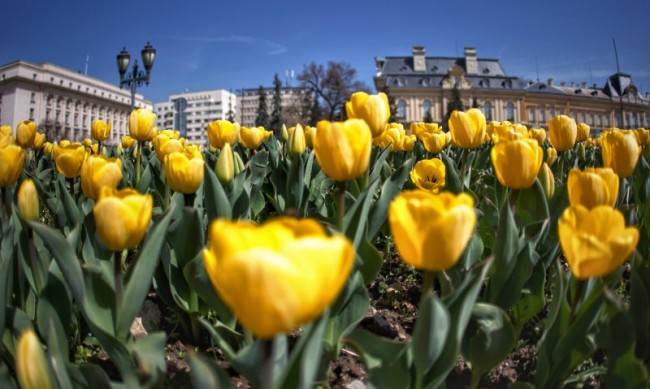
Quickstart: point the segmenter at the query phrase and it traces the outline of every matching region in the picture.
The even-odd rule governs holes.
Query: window
[[[535,107],[529,107],[528,117],[528,121],[532,123],[535,122]]]
[[[423,103],[422,108],[423,106],[423,120],[432,120],[432,114],[431,112],[432,108],[432,104],[430,100],[425,100]]]
[[[398,103],[397,110],[397,114],[398,118],[405,119],[406,115],[406,101],[402,100],[401,99]]]
[[[486,101],[483,106],[483,111],[487,121],[492,121],[492,104],[488,101]]]
[[[35,92],[32,92],[31,95],[30,101],[31,103],[35,103]]]
[[[506,105],[506,120],[509,121],[514,121],[515,117],[514,109],[514,105],[512,102],[508,102]]]
[[[553,118],[554,116],[555,118],[555,111],[554,107],[551,107],[549,113],[549,120]]]
[[[595,126],[595,117],[593,112],[591,113],[590,114],[590,120],[589,124],[593,126],[594,124]]]
[[[34,120],[34,108],[30,108],[29,118],[30,120]]]
[[[541,106],[540,108],[539,115],[539,122],[543,124],[547,123],[546,122],[546,108],[545,106]]]
[[[586,123],[586,113],[584,112],[582,112],[581,117],[582,120],[580,120],[584,123]]]
[[[37,74],[35,73],[33,73],[33,80],[36,80],[37,78]]]

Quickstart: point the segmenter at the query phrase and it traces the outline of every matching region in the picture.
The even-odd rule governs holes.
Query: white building
[[[90,137],[91,123],[96,119],[112,122],[112,129],[108,144],[116,144],[122,136],[128,134],[128,121],[130,105],[130,92],[115,85],[50,63],[35,64],[20,60],[0,66],[0,124],[11,125],[14,129],[20,121],[28,119],[35,121],[40,132],[45,133],[48,141],[57,141],[63,139],[79,141]],[[153,108],[151,103],[143,99],[142,95],[136,94],[135,107]]]
[[[311,98],[307,93],[306,88],[298,87],[283,86],[280,90],[280,95],[282,111],[282,122],[288,127],[292,127],[297,123],[301,123],[305,124],[309,113],[305,112],[305,106],[311,108]],[[253,127],[257,117],[260,99],[260,92],[259,88],[250,88],[240,90],[240,94],[237,98],[240,109],[237,112],[237,120],[243,127]],[[274,87],[264,87],[263,89],[266,99],[267,114],[270,116],[273,110]]]
[[[166,129],[174,129],[180,131],[182,137],[193,143],[203,144],[207,143],[207,124],[215,120],[227,119],[231,111],[233,118],[236,111],[237,96],[224,89],[197,92],[176,94],[169,97],[169,101],[154,104],[154,111],[156,115],[156,127],[161,130]]]

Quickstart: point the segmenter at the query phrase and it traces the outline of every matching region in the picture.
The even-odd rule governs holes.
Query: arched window
[[[424,119],[425,118],[431,118],[432,114],[432,104],[430,100],[425,100],[422,105],[423,111],[423,121]]]
[[[486,101],[483,105],[483,111],[487,121],[491,121],[492,119],[492,104],[488,101]]]
[[[399,100],[397,106],[397,114],[398,118],[403,119],[407,118],[406,117],[406,101],[404,100]]]
[[[512,102],[508,102],[506,105],[506,120],[509,121],[514,121],[515,119],[515,110],[514,105]]]

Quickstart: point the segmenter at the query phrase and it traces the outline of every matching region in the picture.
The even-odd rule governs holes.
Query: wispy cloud
[[[207,37],[175,37],[175,39],[185,41],[208,43],[237,43],[260,46],[262,48],[266,55],[276,55],[284,53],[288,50],[285,46],[277,42],[272,41],[249,36],[237,35],[228,35],[230,36]]]

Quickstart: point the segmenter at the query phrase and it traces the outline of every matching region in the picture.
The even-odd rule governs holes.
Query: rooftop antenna
[[[286,69],[285,72],[285,84],[288,88],[295,77],[295,74],[293,69]]]
[[[84,75],[87,75],[88,73],[89,57],[89,55],[87,55],[86,58],[84,71]]]

